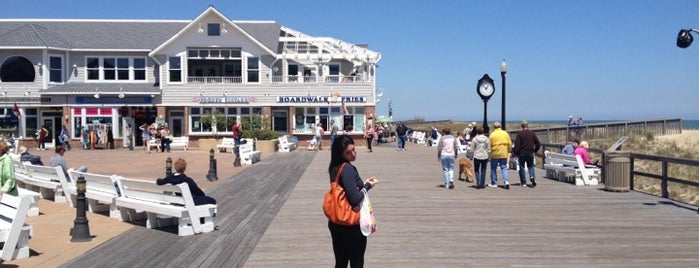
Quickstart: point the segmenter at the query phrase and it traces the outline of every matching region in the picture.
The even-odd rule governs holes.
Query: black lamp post
[[[506,130],[506,80],[507,66],[505,61],[504,58],[500,66],[500,67],[502,82],[502,99],[501,116],[501,120],[502,130]]]
[[[237,142],[238,141],[240,141],[240,139],[236,139],[236,144],[235,142],[235,144],[233,148],[235,155],[234,163],[234,167],[241,167],[241,161],[239,149],[240,147],[240,142]]]
[[[71,242],[91,242],[91,237],[89,229],[88,220],[86,216],[87,204],[85,195],[86,185],[85,177],[81,176],[76,179],[76,193],[77,191],[76,200],[76,217],[74,221],[74,225],[71,231]]]
[[[691,29],[681,29],[678,34],[677,39],[677,46],[681,48],[686,48],[690,46],[691,45],[693,41],[693,36],[692,38],[691,32],[699,33],[699,30],[689,28]]]
[[[210,181],[214,181],[218,180],[217,176],[216,163],[214,156],[215,152],[213,148],[211,148],[209,154],[209,170],[207,176],[207,180]]]
[[[172,175],[172,165],[173,165],[171,157],[168,156],[165,163],[165,177],[168,177]]]

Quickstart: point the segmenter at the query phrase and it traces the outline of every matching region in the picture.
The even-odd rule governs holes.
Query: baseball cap
[[[520,123],[523,125],[528,125],[528,121],[526,120],[524,120]]]

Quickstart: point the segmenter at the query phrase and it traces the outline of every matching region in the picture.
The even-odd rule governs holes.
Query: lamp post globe
[[[506,131],[506,80],[507,66],[505,61],[504,58],[500,66],[500,67],[502,82],[502,100],[501,113],[501,117],[502,129]]]

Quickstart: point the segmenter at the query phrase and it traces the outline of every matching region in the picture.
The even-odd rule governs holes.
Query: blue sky
[[[231,20],[271,20],[314,36],[328,36],[357,44],[366,44],[383,55],[377,71],[377,87],[384,91],[384,96],[377,106],[377,114],[387,114],[388,99],[392,99],[394,117],[401,120],[419,117],[427,119],[483,120],[483,103],[475,92],[477,80],[486,72],[495,80],[496,93],[488,103],[488,120],[493,121],[501,117],[501,82],[499,67],[504,58],[507,63],[507,120],[564,120],[571,114],[590,120],[628,120],[675,117],[699,120],[699,40],[686,50],[675,46],[677,32],[682,28],[699,28],[699,0],[641,0],[531,1],[393,0],[313,1],[307,0],[285,1],[187,1],[181,0],[159,1],[117,1],[55,0],[51,1],[3,0],[0,6],[0,18],[157,19],[194,19],[211,4]]]

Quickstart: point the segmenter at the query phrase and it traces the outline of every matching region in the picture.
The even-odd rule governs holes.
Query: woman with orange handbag
[[[331,148],[331,160],[328,171],[331,183],[337,180],[345,192],[346,198],[351,208],[355,208],[355,211],[359,211],[364,196],[362,189],[369,190],[379,182],[374,176],[365,181],[362,180],[355,166],[349,163],[356,160],[356,154],[353,139],[345,134],[337,137]],[[331,234],[333,246],[333,250],[336,262],[335,267],[347,267],[348,261],[352,268],[363,267],[365,250],[366,252],[367,237],[362,234],[359,224],[359,219],[357,216],[357,221],[351,225],[338,224],[331,221],[327,222]]]

